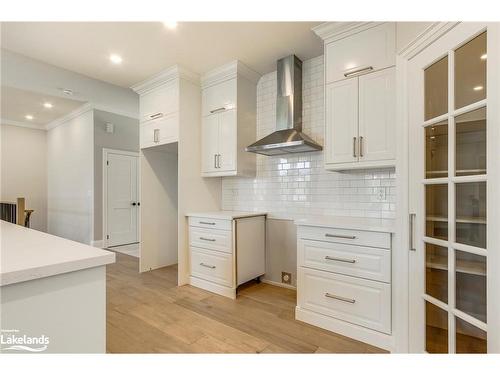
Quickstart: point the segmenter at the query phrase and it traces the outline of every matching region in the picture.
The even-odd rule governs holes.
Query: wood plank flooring
[[[295,291],[264,284],[253,283],[243,286],[237,299],[233,300],[190,286],[177,287],[177,270],[175,266],[167,267],[142,274],[138,273],[138,259],[127,255],[116,253],[117,263],[107,266],[107,351],[111,353],[379,353],[383,350],[295,320],[294,311],[296,300]]]

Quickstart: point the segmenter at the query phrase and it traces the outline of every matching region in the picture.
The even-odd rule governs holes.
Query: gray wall
[[[102,177],[103,176],[102,165],[103,148],[107,148],[128,151],[139,151],[139,120],[99,110],[95,110],[94,113],[94,233],[93,240],[102,240],[102,220],[103,212],[102,207],[103,197],[102,188],[103,184]],[[105,125],[108,121],[114,125],[114,131],[112,134],[105,131]]]

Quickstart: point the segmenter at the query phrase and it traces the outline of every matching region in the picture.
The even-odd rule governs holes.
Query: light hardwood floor
[[[117,263],[107,266],[107,351],[111,353],[376,353],[384,350],[294,320],[294,311],[296,296],[295,291],[264,284],[253,283],[243,286],[237,299],[233,300],[190,286],[177,287],[177,270],[175,266],[167,267],[142,274],[138,273],[138,258],[116,253]]]

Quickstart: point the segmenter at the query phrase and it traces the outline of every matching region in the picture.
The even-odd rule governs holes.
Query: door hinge
[[[109,239],[109,235],[105,236],[108,238],[106,239]]]

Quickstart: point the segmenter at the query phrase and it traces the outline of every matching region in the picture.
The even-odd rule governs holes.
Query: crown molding
[[[90,103],[86,103],[73,111],[47,124],[45,127],[46,130],[50,130],[63,124],[89,111],[94,109],[93,105]]]
[[[435,22],[424,30],[412,40],[405,46],[400,49],[397,53],[400,56],[406,59],[410,59],[416,55],[436,40],[442,36],[460,23],[461,22]]]
[[[134,91],[141,95],[160,86],[174,82],[177,79],[184,79],[192,82],[199,85],[199,75],[179,65],[175,65],[162,71],[155,75],[149,78],[130,87]]]
[[[380,25],[385,22],[326,22],[312,28],[312,31],[327,43],[339,40],[356,34],[369,29]]]
[[[234,60],[226,64],[216,68],[202,75],[201,79],[201,83],[202,89],[206,88],[225,81],[241,76],[245,78],[256,85],[259,79],[260,79],[261,75],[245,65],[240,61]]]
[[[32,129],[45,131],[46,129],[44,125],[36,125],[32,123],[30,123],[19,121],[11,120],[3,118],[0,119],[0,124],[3,125],[7,125],[20,127]]]

